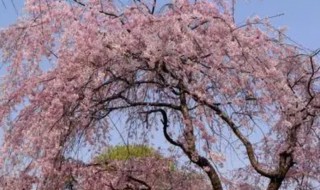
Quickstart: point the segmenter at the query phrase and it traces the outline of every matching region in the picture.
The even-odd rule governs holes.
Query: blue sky
[[[238,21],[242,20],[250,16],[257,15],[261,17],[266,17],[284,13],[283,16],[272,19],[272,23],[276,26],[286,26],[288,30],[287,31],[289,36],[296,41],[306,47],[310,49],[316,49],[320,47],[320,21],[319,23],[320,13],[319,9],[320,5],[320,0],[263,0],[250,0],[246,1],[242,0],[239,0],[238,4],[236,8],[236,16],[238,19]]]
[[[0,0],[0,28],[6,27],[7,26],[15,22],[20,11],[20,13],[21,13],[24,0],[4,0]],[[15,6],[17,8],[17,12],[15,8]],[[5,6],[3,5],[4,2]],[[3,3],[1,2],[3,1]],[[14,7],[13,5],[14,3]]]

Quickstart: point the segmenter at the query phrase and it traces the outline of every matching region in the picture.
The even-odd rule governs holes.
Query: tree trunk
[[[203,169],[206,173],[210,180],[212,187],[213,190],[223,190],[221,182],[219,177],[217,173],[213,167],[206,158],[199,156],[199,158],[197,162],[194,162],[191,158],[190,160]]]
[[[184,92],[180,94],[181,110],[184,120],[186,121],[184,131],[185,144],[180,145],[180,146],[185,154],[187,155],[191,162],[195,163],[198,166],[207,174],[210,180],[212,187],[213,190],[223,190],[222,186],[221,181],[218,174],[215,169],[212,165],[207,158],[200,156],[197,150],[196,149],[196,143],[195,145],[196,139],[194,133],[194,128],[192,122],[191,116],[189,114],[185,93]],[[183,87],[183,86],[180,88],[182,92]]]
[[[283,179],[281,178],[272,178],[269,183],[268,188],[267,186],[267,190],[278,190],[280,187],[282,183]]]

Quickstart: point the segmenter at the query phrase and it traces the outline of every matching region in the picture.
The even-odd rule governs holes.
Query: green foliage
[[[176,166],[174,162],[172,161],[171,160],[168,164],[171,172],[176,171]]]
[[[152,148],[145,145],[127,145],[129,146],[121,145],[117,145],[119,146],[111,147],[101,154],[96,158],[98,162],[100,162],[119,161],[126,160],[136,158],[158,157],[162,156]]]

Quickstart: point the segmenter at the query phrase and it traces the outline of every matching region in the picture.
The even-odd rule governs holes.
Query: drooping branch
[[[173,145],[180,147],[182,149],[183,149],[183,145],[179,142],[176,141],[172,139],[168,133],[168,129],[167,128],[169,127],[168,122],[169,124],[167,115],[165,111],[166,110],[160,109],[156,109],[154,110],[147,111],[145,112],[140,112],[143,113],[148,114],[160,112],[162,116],[162,120],[161,121],[163,125],[163,132],[165,137],[167,141]]]
[[[249,158],[250,163],[257,172],[266,177],[272,178],[277,176],[277,172],[265,170],[259,163],[256,158],[253,147],[251,143],[241,132],[231,118],[226,115],[217,105],[210,103],[204,100],[202,100],[196,95],[192,93],[188,92],[188,93],[192,95],[195,100],[202,104],[207,106],[213,110],[231,129],[233,132],[239,139],[245,147]]]
[[[252,144],[241,132],[231,118],[222,111],[218,105],[210,103],[204,100],[200,100],[195,94],[189,93],[197,100],[202,104],[206,105],[210,108],[227,124],[242,143],[245,146],[249,160],[253,168],[261,175],[270,179],[270,181],[268,185],[267,190],[275,190],[279,189],[289,169],[294,165],[291,148],[294,146],[290,146],[289,150],[284,151],[279,154],[279,158],[278,167],[274,170],[267,170],[262,167],[256,158]],[[294,127],[289,133],[289,137],[288,138],[289,144],[295,144],[297,140],[296,138],[297,134],[297,130],[300,126],[300,124]]]
[[[157,3],[157,0],[153,0],[152,8],[151,9],[150,13],[153,14],[154,14]]]
[[[223,190],[222,185],[218,174],[215,169],[212,165],[208,160],[207,158],[200,156],[195,147],[195,138],[193,132],[193,127],[191,122],[190,117],[187,112],[188,112],[188,109],[186,105],[185,97],[183,97],[181,109],[181,111],[186,119],[190,121],[186,123],[186,127],[184,131],[185,143],[173,140],[168,133],[167,129],[169,125],[168,124],[168,118],[166,112],[162,109],[151,110],[143,113],[149,114],[151,113],[160,112],[162,115],[163,132],[165,137],[167,141],[173,145],[178,147],[185,153],[192,163],[196,164],[199,167],[206,173],[210,180],[213,190]]]

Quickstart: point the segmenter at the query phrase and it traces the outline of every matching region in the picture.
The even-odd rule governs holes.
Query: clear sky
[[[6,27],[7,26],[15,22],[19,13],[21,13],[24,0],[0,0],[0,28]]]
[[[305,47],[311,49],[315,49],[320,48],[320,6],[320,0],[239,0],[236,9],[236,17],[238,21],[243,21],[246,17],[257,15],[261,17],[267,17],[279,14],[284,12],[284,15],[280,17],[275,18],[270,21],[276,26],[286,26],[289,37],[293,39],[297,42],[301,44]]]

